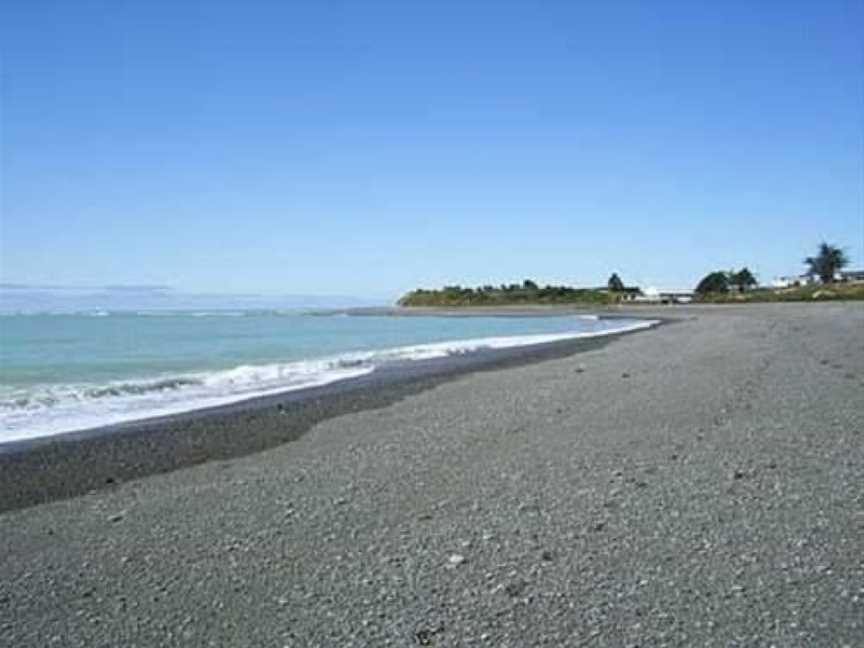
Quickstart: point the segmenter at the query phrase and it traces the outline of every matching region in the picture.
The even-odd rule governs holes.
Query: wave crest
[[[36,437],[205,408],[271,394],[323,385],[368,374],[380,366],[391,363],[425,360],[463,354],[485,349],[501,349],[574,339],[609,335],[651,327],[658,322],[646,320],[622,323],[599,330],[469,339],[346,353],[334,357],[261,365],[243,365],[228,369],[101,384],[39,386],[25,391],[19,390],[0,399],[0,442]]]

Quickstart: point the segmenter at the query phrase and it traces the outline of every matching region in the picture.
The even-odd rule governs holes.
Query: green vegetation
[[[696,288],[697,297],[700,302],[709,303],[789,302],[793,301],[848,300],[864,300],[864,283],[839,283],[834,280],[838,272],[849,264],[849,259],[841,248],[824,242],[820,245],[817,256],[805,258],[804,262],[808,267],[808,274],[820,277],[821,284],[798,285],[785,288],[757,288],[758,283],[755,277],[746,267],[737,272],[733,271],[715,271],[705,276]]]
[[[843,250],[824,242],[820,244],[817,256],[813,257],[807,257],[803,262],[809,266],[809,272],[814,275],[819,276],[823,283],[827,284],[834,282],[836,273],[848,265],[849,259]]]
[[[526,280],[521,284],[502,285],[497,287],[489,285],[474,288],[457,286],[447,286],[439,290],[418,289],[404,295],[397,303],[401,306],[428,306],[440,307],[463,306],[495,306],[541,304],[586,304],[599,305],[617,302],[618,296],[596,289],[579,289],[567,286],[549,286],[541,287],[531,280]]]
[[[613,273],[610,277],[607,284],[609,291],[616,292],[620,292],[625,290],[625,285],[618,275],[617,273]]]
[[[746,266],[739,271],[730,273],[729,282],[732,286],[734,286],[741,292],[747,291],[757,286],[758,282],[755,277]]]
[[[822,301],[839,300],[864,300],[864,283],[835,283],[828,285],[822,285],[818,284],[803,286],[776,289],[772,288],[762,288],[741,292],[712,292],[700,295],[699,301],[703,303],[743,303],[766,302]]]
[[[739,292],[746,292],[758,285],[756,278],[746,266],[739,271],[715,271],[708,274],[700,281],[695,290],[698,295],[702,296],[715,293],[724,294],[730,292],[733,288]]]
[[[555,304],[580,304],[596,306],[626,302],[636,303],[643,301],[658,303],[661,296],[645,297],[638,287],[627,287],[617,273],[612,273],[605,288],[579,288],[550,285],[542,287],[528,278],[521,283],[497,286],[487,285],[474,288],[454,285],[435,290],[419,289],[409,292],[398,301],[399,306],[439,307],[532,305]],[[695,300],[705,303],[732,303],[831,300],[864,300],[864,283],[836,283],[835,278],[840,270],[849,264],[849,259],[841,248],[822,242],[816,256],[805,259],[811,275],[818,275],[823,283],[785,288],[760,288],[755,275],[746,267],[736,270],[711,272],[702,278],[695,290]]]
[[[703,296],[709,294],[726,294],[729,290],[729,277],[727,272],[720,271],[716,271],[708,274],[700,281],[695,290],[698,295]]]

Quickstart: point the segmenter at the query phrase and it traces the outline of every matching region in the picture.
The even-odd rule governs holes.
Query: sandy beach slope
[[[864,309],[860,303],[662,309],[679,321],[580,350],[417,382],[412,388],[373,383],[324,416],[307,416],[303,430],[278,436],[277,402],[261,412],[233,412],[228,423],[207,418],[177,422],[196,443],[176,446],[208,460],[200,465],[154,463],[171,472],[133,479],[135,462],[147,463],[146,445],[90,445],[98,490],[67,498],[49,486],[56,457],[45,451],[2,463],[7,476],[22,469],[40,474],[24,491],[1,479],[6,510],[0,517],[0,646],[600,646],[856,646],[864,635]],[[198,428],[223,425],[262,443],[235,452]],[[88,456],[79,453],[63,474],[88,472]],[[167,455],[166,437],[153,430],[151,452]],[[102,479],[112,463],[117,470],[118,479]]]

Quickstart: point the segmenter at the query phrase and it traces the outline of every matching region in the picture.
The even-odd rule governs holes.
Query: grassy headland
[[[521,284],[476,287],[446,286],[438,290],[418,289],[410,292],[399,298],[398,305],[406,307],[441,307],[518,306],[563,304],[601,306],[621,303],[628,291],[637,289],[625,289],[621,291],[563,286],[549,286],[541,287],[529,280]],[[840,282],[781,288],[760,287],[735,290],[694,292],[693,302],[711,304],[830,301],[847,300],[864,300],[864,283],[841,283]],[[638,301],[628,301],[628,305],[656,305],[661,299],[645,298],[640,291]]]
[[[417,289],[408,293],[399,299],[398,304],[404,306],[450,307],[455,306],[497,306],[543,304],[582,304],[601,305],[618,302],[618,295],[597,289],[583,289],[564,286],[550,286],[541,287],[530,281],[526,281],[522,284],[503,285],[498,287],[488,285],[474,288],[457,286],[446,286],[442,289],[436,290]]]
[[[704,303],[745,303],[778,302],[824,301],[841,300],[864,300],[864,283],[831,283],[783,288],[757,288],[739,292],[709,292],[698,296],[697,301]]]

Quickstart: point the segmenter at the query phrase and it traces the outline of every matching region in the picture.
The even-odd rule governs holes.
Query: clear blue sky
[[[532,277],[542,282],[603,283],[613,269],[627,281],[671,287],[691,286],[708,270],[749,264],[763,280],[801,270],[800,262],[822,239],[845,246],[858,268],[864,264],[864,3],[859,1],[695,2],[447,2],[78,1],[6,0],[0,9],[2,60],[2,281],[38,284],[166,284],[183,291],[394,295],[418,285],[494,283]]]

